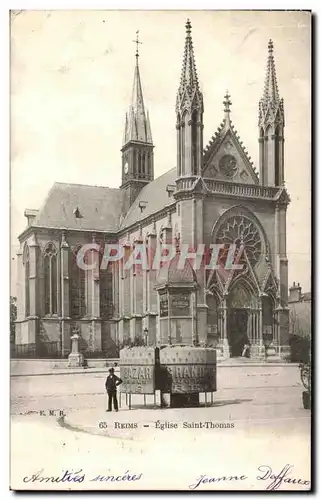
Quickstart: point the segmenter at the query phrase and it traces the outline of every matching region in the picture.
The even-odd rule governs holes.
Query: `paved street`
[[[47,475],[53,474],[69,467],[86,469],[86,476],[101,474],[123,473],[127,470],[143,472],[143,478],[139,484],[133,483],[126,487],[133,489],[146,489],[150,487],[186,489],[195,478],[203,474],[246,474],[249,480],[241,486],[237,484],[203,485],[197,489],[251,488],[266,489],[267,481],[257,482],[257,467],[261,464],[267,464],[280,469],[287,464],[293,465],[293,476],[309,480],[310,442],[310,412],[302,408],[302,387],[297,380],[277,388],[270,381],[272,377],[266,372],[266,380],[257,383],[262,387],[255,387],[255,377],[250,378],[252,387],[221,388],[214,395],[213,406],[208,395],[208,407],[203,404],[200,408],[178,409],[152,409],[154,398],[150,396],[146,398],[146,407],[142,408],[143,400],[140,396],[132,397],[132,411],[126,407],[124,395],[119,413],[105,413],[106,397],[103,391],[104,373],[27,377],[13,377],[11,384],[12,406],[11,444],[12,460],[12,480],[17,486],[22,485],[22,477],[44,468]],[[89,487],[108,489],[121,488],[119,484],[98,484],[94,481]],[[58,423],[58,410],[63,410],[66,416]],[[282,489],[295,489],[294,485],[282,483]],[[197,428],[199,423],[210,422],[209,427]],[[34,482],[32,488],[43,487],[43,483]],[[48,410],[57,410],[56,416],[49,416]],[[40,410],[47,411],[43,417],[38,414]],[[63,488],[63,484],[59,483],[54,487]],[[72,487],[81,488],[81,483]],[[308,489],[307,485],[298,488]]]

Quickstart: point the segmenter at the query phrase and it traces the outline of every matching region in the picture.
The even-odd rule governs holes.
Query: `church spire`
[[[137,31],[135,43],[136,45],[134,78],[131,101],[128,112],[126,113],[122,152],[122,183],[121,187],[127,191],[127,203],[124,209],[126,211],[133,202],[142,188],[148,183],[154,179],[153,148],[151,129],[148,111],[145,109],[141,81],[139,63],[139,44],[141,44],[138,37],[139,31]]]
[[[184,106],[186,100],[190,102],[194,100],[203,112],[203,97],[199,87],[195,61],[193,43],[191,33],[191,21],[188,19],[185,26],[186,28],[186,34],[182,69],[180,83],[177,95],[176,109],[177,111]]]
[[[277,81],[275,65],[273,50],[273,43],[270,38],[268,45],[268,54],[267,67],[263,98],[266,100],[278,101],[279,97]]]
[[[259,121],[261,122],[265,121],[268,115],[270,109],[274,113],[274,117],[276,116],[276,112],[279,111],[279,118],[284,121],[283,100],[284,99],[280,99],[277,80],[275,64],[274,57],[274,48],[272,40],[270,38],[268,45],[268,53],[267,66],[264,86],[262,98],[260,99],[259,106]]]
[[[151,130],[148,112],[145,111],[139,65],[139,53],[138,46],[143,42],[140,42],[138,36],[140,31],[136,31],[137,36],[135,41],[136,45],[136,53],[135,55],[136,61],[134,73],[134,78],[131,101],[128,112],[125,119],[125,129],[123,141],[123,146],[132,140],[152,144]]]

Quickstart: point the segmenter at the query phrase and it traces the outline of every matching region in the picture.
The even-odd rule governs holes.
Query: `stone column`
[[[130,338],[132,342],[133,342],[136,336],[136,296],[135,298],[136,292],[136,277],[135,272],[134,265],[127,271],[129,275],[130,289]],[[134,244],[131,249],[132,253],[134,250]]]
[[[180,123],[178,120],[176,125],[177,135],[177,171],[178,169],[177,176],[180,177],[181,175],[181,138]]]
[[[279,248],[280,266],[280,273],[279,277],[280,281],[280,287],[281,307],[287,307],[288,303],[288,263],[286,251],[286,212],[287,208],[285,204],[284,204],[279,207],[280,217],[280,244]]]
[[[259,356],[264,356],[265,352],[263,340],[263,314],[262,299],[260,296],[259,300],[259,304],[258,321],[258,338],[259,352]]]
[[[90,272],[91,276],[91,288],[92,292],[91,303],[91,311],[92,323],[89,327],[89,330],[91,330],[92,338],[92,351],[101,351],[102,349],[101,327],[100,312],[100,280],[99,257],[99,253],[95,250],[91,250],[91,263],[95,265],[92,271]],[[96,236],[93,232],[92,239],[92,244],[96,243]]]
[[[168,338],[168,344],[171,345],[172,343],[171,326],[171,302],[169,292],[167,289],[168,310],[168,332],[167,330]]]
[[[259,163],[260,177],[260,181],[264,186],[264,138],[262,137],[258,139],[259,145]]]
[[[39,294],[39,282],[38,269],[39,247],[36,241],[36,238],[34,234],[32,241],[29,244],[29,291],[30,302],[29,306],[28,331],[28,343],[36,343],[38,339],[37,338],[39,331],[39,303],[40,299]]]
[[[201,175],[202,171],[203,159],[203,130],[204,126],[201,121],[198,121],[197,124],[197,167],[198,167],[197,171],[197,175]]]
[[[156,272],[158,271],[152,269],[152,266],[155,255],[157,242],[157,236],[155,220],[154,221],[151,230],[147,233],[148,249],[147,247],[148,264],[149,268],[146,272],[146,299],[145,322],[145,326],[148,330],[148,345],[155,346],[157,341],[157,324],[156,320],[157,316],[157,294],[153,288],[156,281]]]
[[[112,263],[111,272],[112,270],[112,289],[113,311],[113,317],[119,317],[120,310],[119,306],[120,296],[119,287],[120,283],[119,276],[119,261]]]
[[[17,281],[16,285],[17,303],[17,321],[21,321],[25,319],[24,309],[23,304],[24,306],[24,296],[22,287],[23,287],[24,280],[23,271],[24,273],[23,258],[23,254],[22,249],[19,249],[19,250],[16,255],[17,261]]]
[[[197,328],[197,318],[196,299],[196,290],[192,291],[190,297],[191,303],[192,323],[192,342],[194,346],[198,345],[199,343],[199,338]]]
[[[199,268],[195,270],[198,286],[196,295],[197,305],[196,304],[197,312],[197,325],[198,339],[201,345],[207,344],[208,328],[207,330],[208,322],[208,307],[206,299],[206,272],[203,260]],[[204,237],[203,222],[204,218],[203,211],[203,195],[198,192],[193,199],[193,217],[194,221],[193,226],[193,250],[196,251],[199,244],[204,244]]]
[[[70,326],[69,322],[70,318],[70,304],[69,297],[70,299],[69,280],[69,255],[70,249],[68,244],[65,238],[65,234],[63,231],[61,240],[60,251],[60,259],[61,263],[60,268],[61,272],[60,277],[61,275],[61,353],[62,357],[70,351]]]
[[[129,328],[131,309],[131,302],[130,302],[132,291],[132,285],[131,281],[130,270],[125,269],[126,262],[129,257],[131,250],[131,246],[129,238],[129,234],[127,234],[127,241],[123,244],[124,248],[124,257],[120,263],[120,283],[121,309],[119,325],[119,338],[121,343],[127,342],[130,337],[130,328]]]
[[[271,256],[276,275],[279,280],[280,278],[280,259],[279,261],[280,253],[280,215],[279,204],[277,204],[275,208],[275,251]]]
[[[131,337],[134,341],[135,338],[143,339],[143,328],[142,324],[143,310],[143,270],[141,266],[134,264],[132,268],[132,280],[133,285],[132,302],[132,308],[131,331]],[[142,229],[140,226],[138,236],[134,239],[133,252],[135,249],[136,245],[143,245],[143,240]]]
[[[248,334],[249,340],[252,345],[253,342],[253,337],[252,320],[253,314],[252,310],[249,310],[248,315]]]
[[[223,299],[223,305],[222,309],[223,315],[223,335],[222,342],[223,352],[223,356],[227,358],[231,356],[230,355],[229,345],[227,331],[228,333],[228,315],[227,300],[227,296],[225,295]]]

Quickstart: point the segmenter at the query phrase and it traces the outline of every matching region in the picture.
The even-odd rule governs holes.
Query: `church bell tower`
[[[139,67],[139,55],[138,46],[141,42],[138,39],[138,33],[137,31],[136,48],[136,60],[131,102],[125,118],[125,127],[123,139],[122,154],[122,181],[121,188],[126,190],[128,195],[127,200],[128,201],[126,209],[132,204],[141,189],[148,183],[154,179],[153,150],[153,144],[149,116],[148,111],[145,110]]]

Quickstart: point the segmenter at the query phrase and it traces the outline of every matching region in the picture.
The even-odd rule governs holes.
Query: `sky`
[[[311,211],[311,134],[310,15],[304,12],[278,11],[79,11],[29,11],[12,14],[11,24],[11,244],[14,252],[18,243],[17,236],[26,227],[25,208],[40,208],[53,182],[64,182],[119,187],[121,179],[121,151],[125,116],[130,100],[134,71],[136,30],[140,30],[140,67],[145,104],[149,111],[155,151],[155,177],[176,166],[175,100],[181,72],[186,18],[191,20],[197,70],[204,99],[204,148],[223,119],[223,99],[227,88],[232,97],[231,118],[258,171],[258,103],[263,90],[269,39],[274,41],[276,68],[280,95],[284,98],[285,114],[285,182],[291,198],[287,220],[287,251],[289,262],[289,283],[300,282],[304,291],[310,291]],[[12,259],[12,284],[14,293],[15,263]]]

